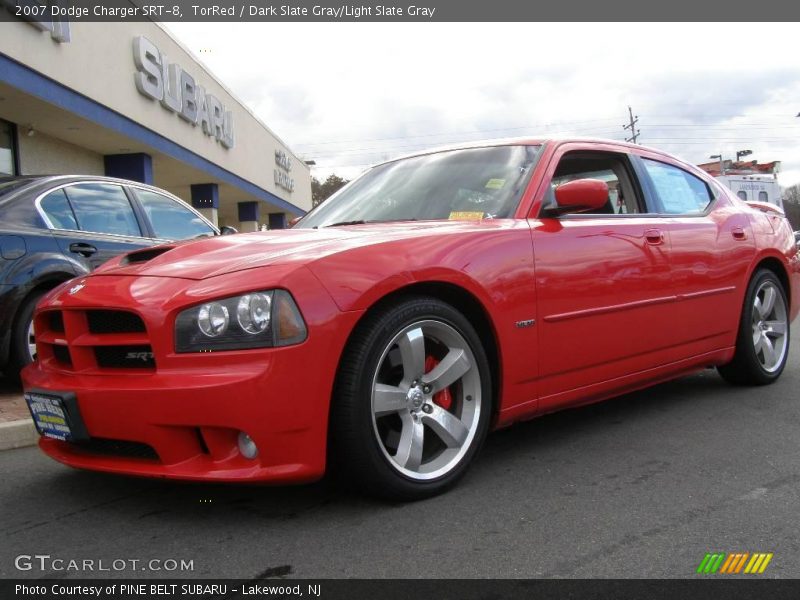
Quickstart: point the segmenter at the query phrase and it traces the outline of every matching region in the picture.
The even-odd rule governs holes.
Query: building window
[[[5,175],[13,175],[17,174],[16,154],[15,125],[6,121],[0,120],[0,174]]]

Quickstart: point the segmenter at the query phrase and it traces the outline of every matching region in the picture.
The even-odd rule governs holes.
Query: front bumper
[[[73,467],[123,474],[191,480],[289,483],[319,479],[325,471],[329,403],[339,355],[358,314],[339,312],[324,290],[296,298],[310,331],[305,343],[287,347],[176,356],[159,335],[171,336],[173,310],[157,298],[144,301],[160,308],[151,317],[148,307],[104,295],[118,295],[133,282],[118,277],[86,278],[87,297],[93,298],[88,308],[115,306],[135,310],[145,320],[158,366],[146,372],[131,373],[118,369],[66,369],[46,357],[22,371],[24,389],[75,393],[80,416],[91,439],[87,442],[66,442],[43,437],[39,445],[48,456]],[[67,297],[65,292],[45,298],[37,315],[52,309],[87,309],[87,303]],[[239,432],[248,434],[260,450],[254,459],[246,459],[238,450]],[[173,293],[181,283],[171,279],[168,285]]]

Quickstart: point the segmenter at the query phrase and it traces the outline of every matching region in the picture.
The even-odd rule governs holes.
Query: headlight
[[[289,345],[303,342],[307,335],[306,326],[291,295],[286,290],[269,290],[216,300],[199,305],[183,311],[177,317],[175,327],[176,352],[180,353],[246,349]]]
[[[200,331],[210,338],[217,337],[225,333],[229,323],[229,313],[227,308],[223,305],[215,302],[201,306],[198,312],[197,320]]]
[[[271,294],[257,293],[242,296],[239,300],[237,310],[238,323],[245,332],[252,334],[256,334],[264,332],[269,326],[271,318],[271,304],[272,298]]]

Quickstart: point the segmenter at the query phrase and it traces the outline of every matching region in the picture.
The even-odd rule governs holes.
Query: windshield
[[[512,216],[529,180],[541,146],[496,146],[441,152],[399,160],[375,167],[336,194],[306,216],[296,227],[303,228],[321,227],[350,223],[420,220],[457,219],[507,218]]]

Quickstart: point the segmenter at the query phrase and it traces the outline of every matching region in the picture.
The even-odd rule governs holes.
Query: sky
[[[320,179],[334,173],[349,179],[373,164],[416,150],[481,139],[558,134],[625,139],[629,105],[638,118],[639,142],[674,154],[694,163],[709,162],[711,154],[734,160],[736,150],[753,150],[747,160],[782,161],[781,185],[800,184],[800,58],[796,23],[624,23],[167,23],[167,27],[197,58],[298,155],[317,164],[311,173]]]

